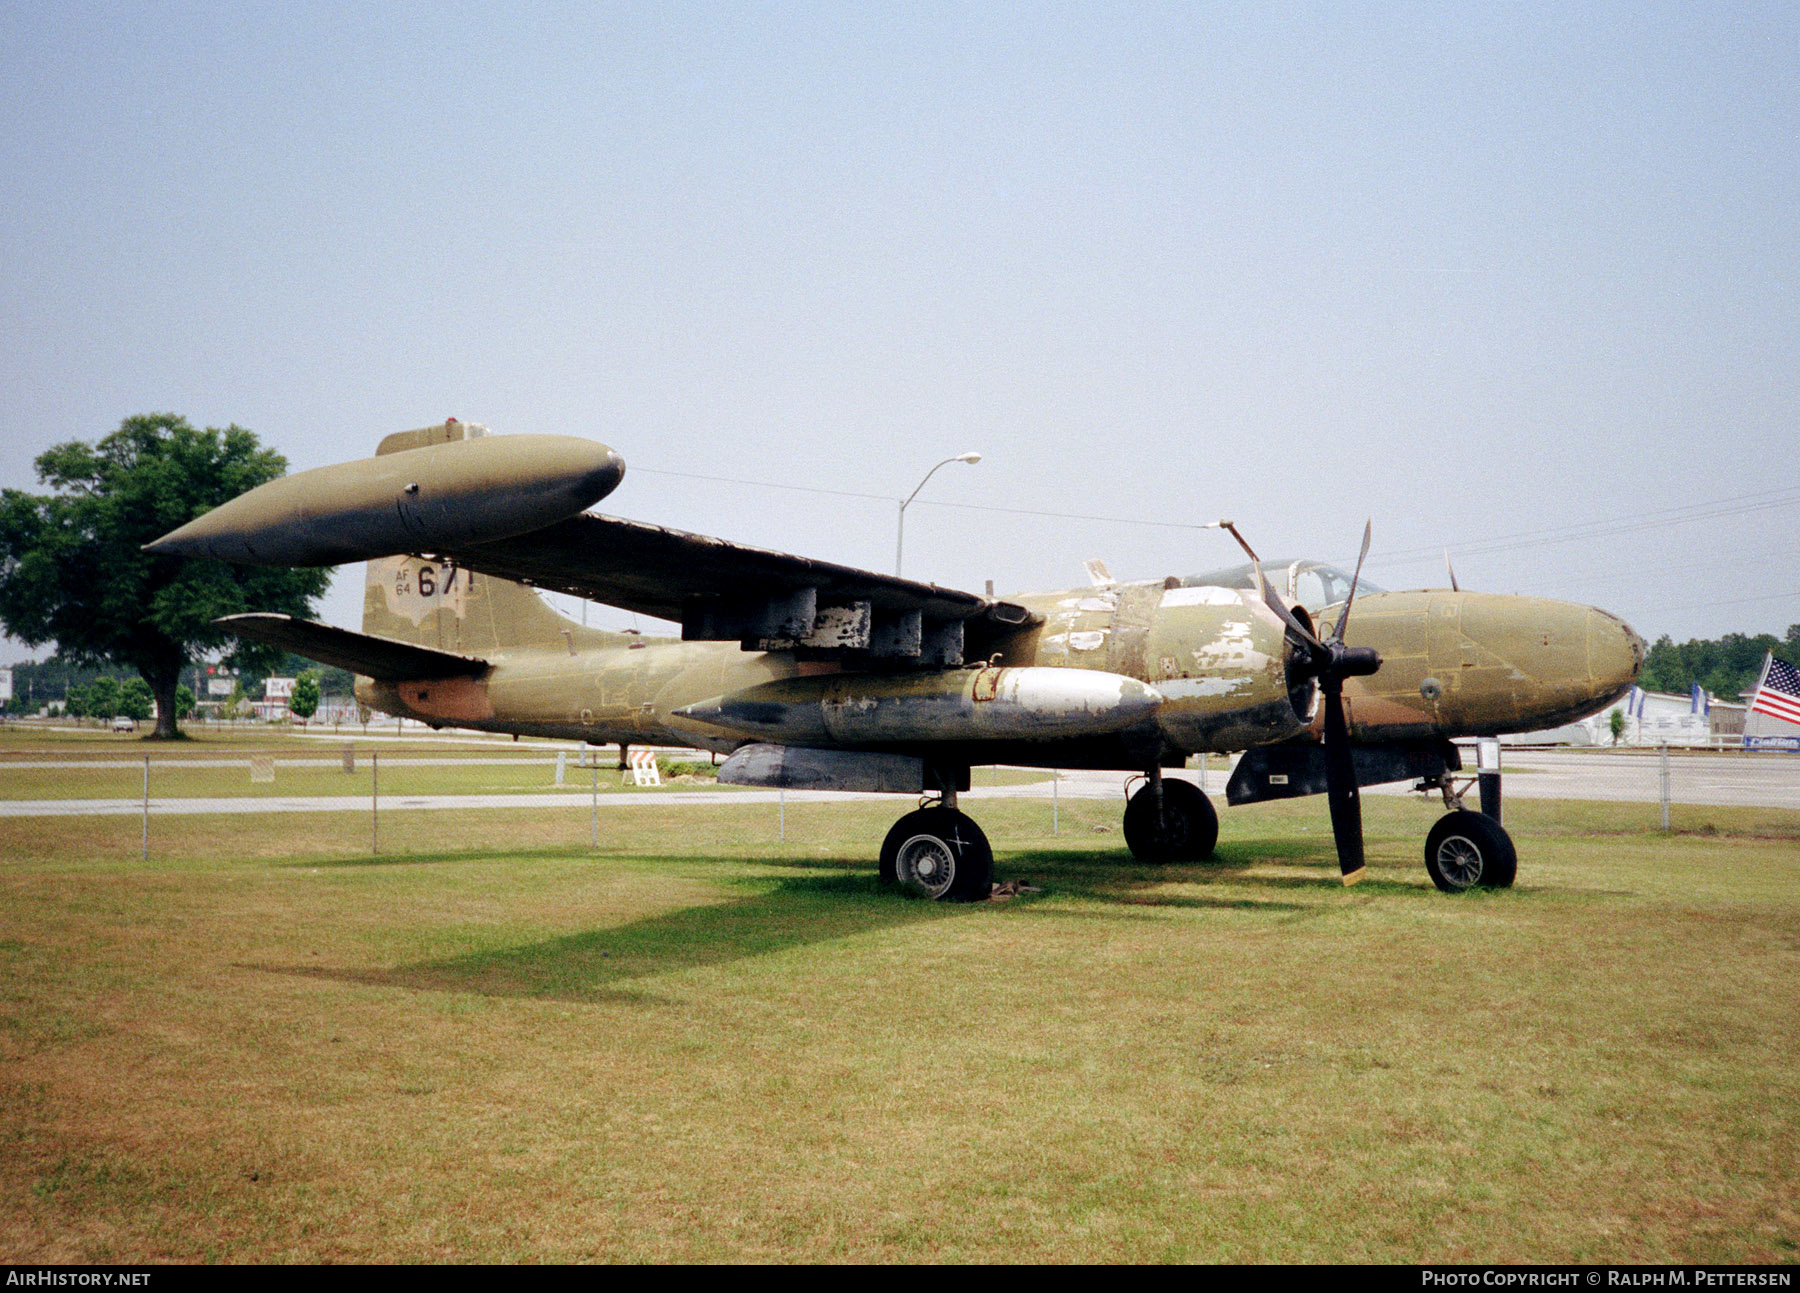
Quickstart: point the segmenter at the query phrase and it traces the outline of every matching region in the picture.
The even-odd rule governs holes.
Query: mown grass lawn
[[[1117,806],[1063,802],[1063,836],[1049,838],[1043,803],[981,802],[1003,875],[1040,891],[978,907],[935,906],[879,890],[868,859],[898,807],[887,803],[790,804],[782,843],[769,806],[609,808],[598,853],[570,812],[394,813],[374,858],[359,820],[217,817],[156,821],[156,856],[140,864],[136,823],[95,819],[0,820],[0,1258],[16,1261],[469,1259],[1794,1261],[1800,1225],[1800,813],[1679,809],[1673,836],[1647,830],[1653,806],[1510,802],[1523,861],[1516,890],[1449,898],[1430,888],[1417,853],[1431,814],[1412,802],[1367,798],[1373,878],[1350,891],[1337,886],[1321,804],[1226,811],[1218,863],[1156,870],[1130,864],[1116,831]]]

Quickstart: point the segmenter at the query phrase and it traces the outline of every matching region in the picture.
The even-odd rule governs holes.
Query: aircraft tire
[[[1469,810],[1455,810],[1440,818],[1429,833],[1425,845],[1426,868],[1435,886],[1446,893],[1460,893],[1474,887],[1503,888],[1513,884],[1517,867],[1516,849],[1508,833],[1491,817]]]
[[[880,851],[879,872],[882,883],[896,885],[916,895],[938,901],[976,901],[988,899],[992,885],[992,852],[988,839],[973,819],[957,810],[936,806],[919,809],[902,817],[889,831]]]
[[[1163,786],[1163,821],[1159,824],[1148,786],[1143,787],[1128,801],[1124,815],[1123,832],[1133,856],[1141,862],[1160,863],[1202,860],[1211,856],[1216,845],[1219,827],[1217,813],[1207,796],[1192,783],[1178,779],[1165,779]]]

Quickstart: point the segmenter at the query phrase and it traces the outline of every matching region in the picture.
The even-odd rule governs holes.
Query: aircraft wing
[[[518,537],[459,547],[445,554],[467,569],[616,606],[682,624],[684,639],[739,640],[762,649],[858,650],[931,664],[948,663],[1040,619],[1025,607],[976,594],[620,518],[584,513]]]
[[[239,637],[270,644],[318,661],[383,681],[408,681],[481,675],[490,667],[485,660],[427,648],[274,613],[249,613],[222,617],[214,622]]]

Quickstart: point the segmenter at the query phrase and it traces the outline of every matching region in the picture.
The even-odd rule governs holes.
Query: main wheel
[[[905,815],[890,829],[880,852],[880,875],[883,882],[894,884],[929,899],[951,901],[983,901],[990,895],[992,882],[992,851],[986,836],[970,817],[954,809],[930,806]]]
[[[1517,862],[1515,846],[1507,832],[1491,816],[1468,810],[1456,810],[1443,816],[1429,832],[1425,846],[1426,867],[1436,887],[1445,892],[1462,892],[1474,886],[1501,888],[1511,886],[1516,875]]]
[[[1123,832],[1133,855],[1140,861],[1158,863],[1201,860],[1212,855],[1218,836],[1218,815],[1206,795],[1192,783],[1177,779],[1164,779],[1160,822],[1149,786],[1144,786],[1129,800],[1124,815]]]

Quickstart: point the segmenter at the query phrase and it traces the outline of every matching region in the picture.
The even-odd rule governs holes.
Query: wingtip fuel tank
[[[608,446],[572,436],[509,435],[450,441],[297,473],[259,486],[144,546],[151,555],[200,556],[241,564],[276,566],[327,566],[408,552],[438,552],[529,533],[580,513],[614,490],[624,475],[624,461]]]

